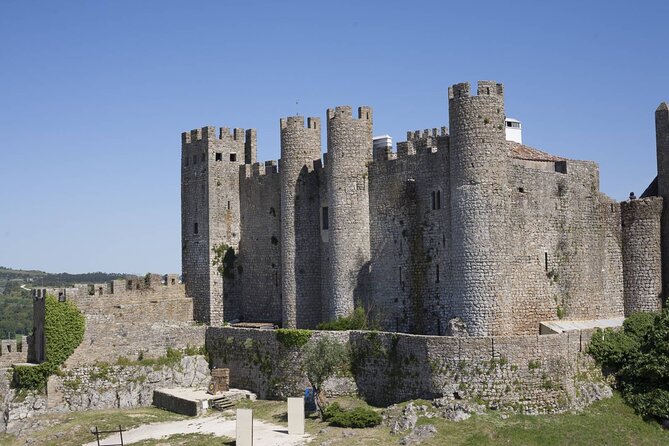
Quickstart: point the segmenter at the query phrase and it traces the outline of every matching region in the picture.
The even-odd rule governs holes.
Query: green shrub
[[[324,421],[328,421],[332,425],[340,427],[353,428],[359,428],[372,427],[381,423],[382,419],[381,415],[372,409],[365,407],[357,407],[351,410],[344,410],[335,402],[324,409]]]
[[[83,339],[85,324],[85,318],[72,302],[58,302],[56,298],[50,295],[45,298],[45,323],[44,327],[46,346],[46,361],[36,366],[18,366],[14,368],[14,382],[17,387],[28,389],[39,389],[44,387],[49,376],[57,372],[59,368],[78,346]]]
[[[276,332],[276,337],[279,342],[286,348],[300,348],[306,344],[309,340],[311,338],[312,332],[311,330],[301,329],[277,329]]]
[[[347,330],[369,330],[376,329],[373,324],[371,324],[363,307],[356,307],[351,315],[346,317],[341,317],[333,321],[323,322],[317,325],[317,329],[320,330],[342,331]]]
[[[597,330],[593,335],[588,351],[593,357],[613,374],[625,400],[642,416],[663,419],[669,418],[669,313],[665,309],[661,315],[650,313],[639,313],[631,315],[624,323],[622,330]]]

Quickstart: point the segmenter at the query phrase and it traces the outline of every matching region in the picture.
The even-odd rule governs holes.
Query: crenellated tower
[[[254,162],[256,158],[256,131],[252,130],[222,128],[218,130],[214,127],[209,126],[182,133],[181,192],[182,238],[182,271],[187,295],[193,298],[194,320],[216,326],[221,325],[224,319],[224,279],[213,264],[214,248],[223,244],[237,251],[240,235],[239,166],[247,162]]]
[[[507,252],[509,196],[507,175],[508,157],[505,142],[503,85],[491,81],[478,81],[477,96],[470,95],[470,83],[457,84],[449,88],[451,210],[452,252],[452,282],[453,316],[463,320],[470,335],[485,336],[511,333],[508,301],[510,293],[506,271],[509,261]]]
[[[288,328],[314,328],[321,320],[320,281],[320,251],[319,247],[320,231],[319,221],[320,205],[318,186],[314,162],[321,159],[321,123],[319,118],[308,118],[306,128],[303,116],[293,116],[280,120],[281,150],[280,168],[281,210],[282,319],[282,326]]]
[[[366,296],[368,285],[368,272],[370,256],[370,230],[368,176],[368,164],[371,160],[373,143],[372,126],[372,110],[368,107],[358,107],[358,119],[353,119],[351,106],[341,106],[327,110],[327,139],[328,149],[326,165],[328,198],[329,254],[331,269],[328,289],[323,291],[328,303],[324,308],[324,319],[329,320],[348,315],[353,311],[355,301]]]

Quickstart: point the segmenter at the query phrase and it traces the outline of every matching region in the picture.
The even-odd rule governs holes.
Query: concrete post
[[[304,401],[304,397],[292,397],[287,400],[288,410],[288,431],[289,435],[304,435],[305,429],[305,422]]]
[[[236,426],[236,446],[253,446],[253,413],[252,409],[237,409]]]

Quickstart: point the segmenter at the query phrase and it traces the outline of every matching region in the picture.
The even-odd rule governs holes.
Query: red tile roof
[[[511,157],[516,159],[538,161],[561,161],[566,159],[539,150],[534,148],[510,141],[506,141],[507,147],[509,148]]]

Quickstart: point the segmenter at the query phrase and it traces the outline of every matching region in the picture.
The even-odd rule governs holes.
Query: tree
[[[311,386],[313,387],[316,403],[322,418],[324,418],[324,411],[327,405],[327,400],[323,385],[326,380],[336,375],[337,371],[349,369],[349,353],[346,346],[330,338],[322,337],[316,341],[305,346],[303,359],[304,363],[304,370]]]
[[[593,335],[588,352],[616,377],[617,384],[625,400],[642,416],[664,420],[669,419],[669,310],[664,310],[661,315],[649,313],[639,313],[631,315],[624,323],[622,331],[599,330]]]

